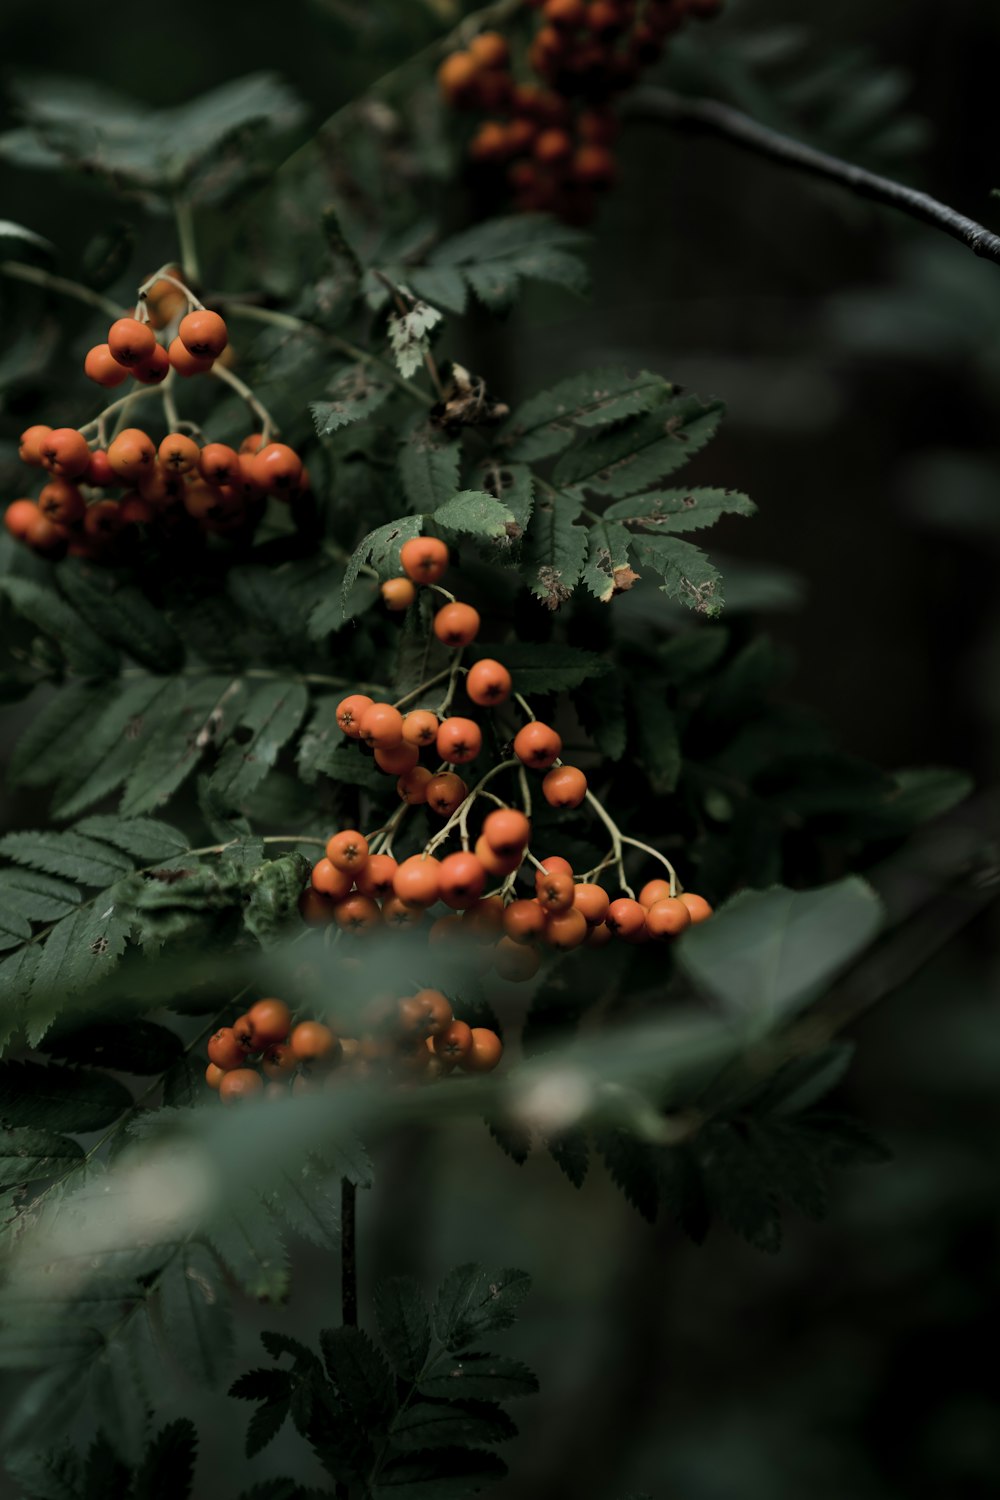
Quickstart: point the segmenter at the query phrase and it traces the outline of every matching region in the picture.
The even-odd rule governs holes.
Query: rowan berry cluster
[[[378,996],[365,1007],[359,1037],[342,1036],[328,1024],[312,1019],[294,1020],[290,1007],[281,999],[261,998],[230,1026],[221,1028],[210,1038],[205,1079],[226,1105],[261,1097],[276,1099],[337,1085],[342,1079],[381,1076],[397,1080],[442,1078],[457,1068],[466,1074],[491,1072],[500,1062],[504,1047],[498,1035],[488,1028],[472,1027],[455,1018],[450,1000],[438,989],[423,988],[402,997]]]
[[[268,495],[289,502],[308,489],[308,476],[298,455],[287,445],[271,440],[271,421],[243,439],[238,452],[226,444],[205,441],[196,424],[179,420],[169,388],[173,380],[211,372],[228,345],[228,331],[221,315],[203,307],[181,281],[171,274],[159,273],[140,288],[137,315],[118,318],[109,329],[107,342],[90,349],[83,365],[88,376],[104,388],[116,387],[131,377],[139,385],[81,428],[34,425],[21,434],[19,453],[23,463],[48,475],[37,496],[12,500],[3,517],[8,532],[42,555],[56,560],[67,553],[97,560],[113,558],[144,528],[159,534],[201,532],[237,539],[251,536],[265,509]],[[123,425],[146,387],[162,387],[164,437],[153,436],[144,428]],[[248,397],[258,418],[267,417],[244,384],[228,374],[227,380]],[[158,342],[157,331],[165,330],[169,343]]]
[[[528,0],[541,18],[519,68],[515,67],[507,39],[498,32],[481,32],[465,49],[451,53],[439,67],[438,81],[445,100],[457,109],[488,113],[469,142],[469,157],[479,170],[504,181],[519,211],[551,211],[572,222],[588,222],[594,211],[595,194],[611,186],[617,173],[613,146],[619,133],[614,98],[636,82],[642,70],[660,59],[666,42],[689,18],[710,19],[721,10],[722,0]]]
[[[436,638],[455,650],[441,712],[404,706],[434,684],[425,684],[395,704],[354,693],[337,705],[337,721],[346,739],[358,742],[384,774],[395,777],[401,806],[384,827],[367,836],[355,829],[340,830],[330,838],[299,904],[304,921],[316,926],[331,925],[358,936],[382,929],[427,926],[430,943],[462,934],[482,944],[483,960],[508,980],[529,980],[538,970],[544,949],[568,950],[584,945],[601,946],[616,936],[632,943],[669,938],[712,914],[704,897],[678,891],[677,875],[663,855],[621,832],[589,788],[584,771],[561,761],[562,740],[555,728],[536,719],[501,662],[484,657],[467,669],[460,664],[463,650],[475,640],[480,624],[478,612],[439,587],[449,558],[446,544],[435,537],[409,539],[401,549],[402,584],[432,587],[449,601],[433,617]],[[528,772],[540,773],[542,797],[555,809],[576,809],[589,802],[611,837],[611,849],[593,870],[576,875],[567,860],[554,856],[539,860],[530,849],[532,791]],[[510,745],[510,754],[485,771],[471,789],[454,767],[477,761],[485,741],[479,719],[447,713],[461,676],[472,708],[491,713],[512,702],[527,720],[514,732],[494,720],[492,740]],[[409,808],[419,804],[446,820],[421,851],[399,862],[391,854],[393,838]],[[665,864],[669,878],[649,880],[636,899],[624,878],[623,847],[636,847]],[[521,807],[510,806],[487,787],[504,772],[518,782]],[[516,895],[517,877],[525,865],[534,868],[534,894],[527,898]],[[599,881],[608,868],[618,877],[622,893],[612,898]],[[489,809],[474,836],[468,824],[477,807]],[[439,857],[437,851],[454,835],[462,847]],[[448,909],[429,925],[426,916],[439,903]],[[420,763],[425,750],[436,764]]]

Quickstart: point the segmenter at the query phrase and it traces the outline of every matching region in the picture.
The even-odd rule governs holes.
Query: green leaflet
[[[675,396],[643,415],[626,422],[609,433],[586,438],[561,456],[552,475],[558,487],[579,486],[596,494],[617,497],[633,494],[655,483],[676,470],[711,440],[725,410],[719,401],[705,401],[693,396]]]
[[[501,437],[512,459],[534,461],[559,453],[572,442],[575,427],[593,428],[608,426],[656,406],[671,392],[671,384],[663,378],[645,370],[632,374],[620,367],[606,367],[569,377],[526,401],[514,412]]]
[[[225,749],[210,781],[211,791],[230,806],[237,807],[261,781],[275,762],[281,748],[292,738],[302,721],[308,708],[308,693],[302,682],[266,682],[255,690],[241,714],[238,727],[250,733],[241,739],[238,734]]]

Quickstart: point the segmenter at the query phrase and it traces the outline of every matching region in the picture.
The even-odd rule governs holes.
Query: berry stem
[[[181,421],[174,394],[174,384],[176,373],[172,368],[163,383],[159,388],[161,392],[164,416],[169,431],[176,432],[181,425]]]
[[[669,873],[670,881],[670,893],[671,897],[677,896],[679,881],[675,869],[667,857],[652,847],[630,836],[621,835],[622,844],[637,848],[663,863]]]
[[[530,706],[522,695],[516,692],[512,692],[511,697],[519,706],[530,723],[536,721],[536,716]]]
[[[96,291],[72,280],[49,272],[37,267],[10,260],[0,261],[0,275],[42,287],[96,308],[114,321],[123,316],[125,310]]]
[[[83,425],[78,429],[84,436],[93,429],[97,429],[97,441],[100,446],[106,446],[106,430],[108,418],[114,414],[122,414],[133,402],[163,393],[161,386],[145,386],[134,389],[124,396],[106,406],[99,415]]]
[[[246,403],[262,423],[262,436],[265,443],[269,442],[272,436],[280,430],[271,414],[247,384],[230,370],[216,362],[212,367],[209,373],[235,391]]]
[[[482,790],[495,776],[520,764],[515,758],[499,763],[488,771],[468,794],[456,811],[425,847],[424,854],[429,855],[446,840],[452,829],[457,825],[464,828],[467,822],[468,812],[473,802],[480,794]]]
[[[444,669],[396,701],[392,706],[398,709],[413,699],[418,697],[441,681],[450,676],[452,667]]]
[[[594,809],[610,833],[612,841],[612,859],[618,871],[621,887],[630,898],[635,899],[634,892],[626,881],[623,860],[623,837],[617,825],[594,794],[588,789],[586,799]]]
[[[438,718],[443,718],[450,707],[455,695],[459,675],[465,670],[461,665],[463,651],[461,647],[456,653],[448,673],[448,686],[444,697],[437,709]]]
[[[373,832],[368,838],[370,854],[379,853],[391,855],[394,836],[406,814],[409,810],[410,804],[403,801],[383,827]]]
[[[165,281],[183,294],[188,301],[189,309],[204,310],[204,304],[196,297],[187,284],[171,274],[168,264],[146,279],[138,289],[137,294],[140,306],[137,310],[137,316],[141,316],[142,321],[148,320],[148,309],[146,305],[146,298],[149,291],[158,281]]]

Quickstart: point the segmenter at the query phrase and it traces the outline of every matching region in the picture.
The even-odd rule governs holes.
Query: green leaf
[[[433,520],[443,529],[469,536],[493,539],[505,536],[509,526],[514,523],[514,515],[502,502],[485,492],[466,490],[458,493],[433,513]]]
[[[147,767],[151,750],[177,702],[185,697],[184,681],[147,677],[107,683],[99,689],[102,699],[81,717],[75,733],[72,756],[66,756],[47,781],[58,779],[53,815],[60,818],[74,817],[87,807],[109,795],[134,772],[137,764]]]
[[[308,693],[303,683],[275,681],[262,683],[255,691],[240,717],[239,726],[250,735],[243,739],[237,738],[226,747],[210,781],[210,790],[223,802],[231,807],[239,807],[275,763],[279,752],[300,726],[308,707]]]
[[[4,1046],[22,1022],[24,1007],[40,957],[41,949],[39,944],[22,947],[6,958],[0,959],[0,993],[3,997],[3,1004],[0,1008],[0,1046]]]
[[[215,1260],[203,1246],[192,1243],[181,1247],[169,1262],[158,1283],[161,1323],[168,1343],[188,1374],[205,1387],[215,1385],[222,1376],[232,1345],[232,1312]]]
[[[374,415],[392,393],[392,384],[381,374],[365,364],[357,362],[341,367],[333,376],[325,390],[326,400],[310,403],[309,409],[313,417],[317,433],[321,437],[328,436],[350,424],[367,420]]]
[[[580,486],[597,494],[617,498],[636,493],[656,483],[677,469],[711,440],[725,410],[719,401],[706,402],[695,396],[675,396],[647,413],[629,421],[610,432],[585,438],[562,456],[556,465],[553,477],[557,486]]]
[[[633,536],[632,548],[640,567],[649,567],[662,578],[661,591],[698,613],[710,617],[718,615],[723,608],[722,577],[702,550],[692,544],[670,537]]]
[[[849,1069],[856,1049],[853,1042],[840,1041],[831,1044],[814,1053],[793,1060],[783,1066],[769,1082],[761,1096],[753,1102],[755,1109],[780,1116],[795,1115],[815,1104],[839,1084]]]
[[[626,750],[628,721],[625,706],[625,686],[620,673],[607,672],[573,695],[575,707],[586,733],[592,737],[600,753],[610,761],[621,760]]]
[[[83,1150],[75,1140],[49,1131],[26,1128],[0,1128],[0,1189],[41,1178],[59,1175],[83,1159]]]
[[[117,1080],[103,1073],[24,1061],[2,1061],[0,1065],[0,1118],[5,1125],[52,1131],[84,1132],[104,1128],[118,1118],[133,1102],[128,1090]]]
[[[392,1425],[392,1441],[395,1446],[407,1450],[420,1450],[440,1447],[493,1445],[516,1436],[516,1429],[510,1418],[499,1408],[482,1407],[472,1410],[450,1402],[418,1402],[404,1409]]]
[[[470,658],[499,660],[512,674],[515,689],[526,696],[567,690],[603,676],[611,666],[609,660],[593,652],[559,643],[539,644],[521,641],[513,641],[481,647],[472,647]]]
[[[8,575],[0,580],[0,594],[8,599],[16,611],[42,632],[55,640],[62,650],[69,668],[83,676],[94,677],[113,675],[118,671],[119,660],[117,652],[97,635],[71,607],[53,591],[29,580]]]
[[[340,1239],[339,1182],[314,1161],[308,1160],[299,1167],[290,1166],[282,1172],[280,1182],[268,1200],[271,1211],[296,1233],[313,1244],[326,1249],[337,1249]]]
[[[633,688],[632,699],[636,741],[636,753],[654,792],[661,796],[675,791],[680,775],[682,763],[680,738],[674,714],[659,692],[647,685],[644,689]]]
[[[427,261],[433,267],[461,267],[475,295],[491,310],[502,311],[516,299],[522,279],[534,279],[553,283],[581,295],[587,288],[586,267],[575,252],[583,243],[584,238],[580,233],[547,216],[526,214],[491,219],[445,241],[434,249]]]
[[[536,500],[530,526],[522,550],[522,565],[525,581],[532,593],[552,609],[556,609],[570,597],[580,578],[589,543],[588,529],[576,524],[582,509],[582,500],[569,494],[556,495],[547,490]]]
[[[107,691],[106,686],[84,681],[64,683],[34,715],[18,741],[8,763],[8,775],[13,785],[38,787],[50,784],[64,773],[68,759],[78,753],[81,732],[92,724],[95,714],[106,705]]]
[[[533,1394],[538,1391],[538,1379],[528,1367],[515,1360],[483,1353],[465,1353],[442,1368],[439,1363],[433,1372],[423,1377],[418,1384],[419,1394],[436,1399],[467,1400],[508,1400]]]
[[[443,1448],[391,1459],[380,1468],[378,1479],[371,1492],[375,1500],[458,1500],[462,1497],[476,1494],[505,1476],[507,1469],[497,1456],[481,1450],[458,1448]]]
[[[5,1455],[5,1467],[21,1487],[25,1500],[81,1500],[81,1476],[77,1454],[67,1447],[57,1447],[47,1452],[16,1453]]]
[[[868,946],[882,925],[883,915],[879,898],[865,882],[854,876],[810,891],[797,892],[778,887],[763,891],[744,891],[723,907],[710,922],[689,930],[675,948],[682,967],[696,984],[714,994],[730,1015],[747,1018],[755,1030],[764,1030],[807,1005],[827,988],[839,972]]]
[[[195,768],[209,744],[223,737],[225,703],[233,703],[232,679],[219,676],[202,679],[172,679],[136,727],[127,725],[120,743],[127,768],[119,811],[123,816],[132,817],[152,811],[164,804]],[[96,801],[94,782],[70,798],[73,808]]]
[[[421,416],[399,448],[398,465],[404,492],[413,511],[426,514],[455,494],[459,487],[461,446]]]
[[[65,879],[89,886],[108,885],[132,870],[132,863],[128,858],[104,844],[71,831],[38,830],[6,834],[0,841],[0,853],[16,862]]]
[[[57,574],[60,591],[102,640],[113,643],[153,672],[167,673],[178,670],[184,659],[183,643],[165,617],[162,610],[152,604],[136,586],[123,580],[110,570],[78,563],[75,559],[61,564]]]
[[[333,1329],[322,1329],[320,1343],[327,1372],[339,1399],[347,1408],[355,1422],[369,1432],[385,1430],[396,1405],[394,1381],[384,1357],[366,1333],[356,1327],[343,1326]]]
[[[49,1055],[75,1064],[94,1065],[117,1071],[146,1075],[165,1073],[183,1054],[183,1046],[179,1037],[167,1028],[153,1021],[133,1017],[126,1021],[96,1021],[90,1025],[64,1033],[57,1031],[47,1037],[43,1050]]]
[[[810,1138],[793,1124],[771,1119],[753,1118],[747,1122],[749,1148],[755,1153],[762,1172],[778,1197],[793,1205],[811,1218],[820,1219],[827,1213],[828,1199],[823,1163],[810,1148]]]
[[[261,1201],[245,1192],[237,1205],[227,1201],[209,1225],[207,1236],[214,1250],[248,1296],[268,1301],[278,1301],[287,1294],[289,1279],[287,1250],[279,1228]]]
[[[895,787],[879,810],[879,817],[901,829],[906,829],[941,816],[969,796],[973,788],[973,781],[966,773],[940,768],[905,769],[894,774]]]
[[[192,1494],[198,1443],[197,1432],[193,1423],[186,1419],[177,1419],[164,1427],[157,1433],[148,1447],[135,1477],[133,1500],[187,1500]]]
[[[740,1131],[727,1121],[710,1122],[699,1135],[697,1145],[711,1205],[732,1229],[756,1248],[774,1254],[780,1248],[782,1235],[780,1214],[776,1196],[762,1162]]]
[[[581,576],[581,582],[600,602],[607,603],[624,586],[628,588],[635,579],[628,565],[628,551],[631,537],[623,525],[608,522],[602,519],[590,526],[587,561]]]
[[[184,833],[160,821],[144,818],[123,818],[113,815],[94,815],[81,821],[75,828],[78,833],[99,839],[130,855],[148,862],[170,859],[187,852],[191,844]]]
[[[628,1200],[649,1223],[655,1222],[659,1206],[659,1181],[652,1147],[623,1130],[604,1130],[597,1135],[596,1143],[611,1176]]]
[[[412,1277],[394,1277],[380,1283],[375,1290],[375,1309],[380,1339],[396,1375],[414,1382],[424,1367],[430,1347],[430,1320],[426,1302],[419,1284]]]
[[[672,390],[670,383],[647,370],[632,374],[620,367],[606,367],[569,377],[526,401],[515,411],[502,436],[512,459],[536,461],[562,451],[572,439],[575,427],[598,427],[607,426],[657,406]]]
[[[488,1270],[472,1263],[455,1268],[441,1284],[435,1302],[433,1316],[435,1332],[448,1349],[461,1349],[482,1333],[503,1329],[512,1325],[531,1285],[531,1279],[526,1272],[512,1269]]]
[[[266,862],[254,873],[243,915],[244,925],[264,946],[276,941],[287,931],[287,926],[297,912],[297,905],[308,875],[309,867],[307,860],[301,854],[293,853]]]
[[[723,516],[729,514],[751,516],[756,513],[756,505],[743,493],[717,488],[695,487],[687,490],[674,489],[635,495],[612,504],[604,513],[605,520],[614,520],[658,534],[684,532],[714,525]]]
[[[349,597],[362,568],[370,565],[378,574],[381,579],[400,573],[399,552],[404,542],[420,534],[422,529],[422,517],[403,517],[376,528],[368,533],[355,550],[347,565],[341,590],[342,605],[345,619],[347,615]]]
[[[45,941],[32,980],[31,991],[24,1018],[29,1045],[37,1046],[68,999],[105,977],[122,957],[131,931],[132,917],[129,908],[108,891],[97,897],[89,908],[83,908],[57,923]]]
[[[441,312],[427,303],[417,300],[405,313],[391,313],[388,324],[389,341],[395,359],[397,368],[404,379],[409,379],[419,370],[429,349],[427,333],[443,319]]]

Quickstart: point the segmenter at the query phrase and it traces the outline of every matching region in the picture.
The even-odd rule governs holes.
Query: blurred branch
[[[925,193],[818,150],[766,126],[730,106],[711,99],[685,97],[659,87],[638,88],[630,97],[625,110],[630,117],[663,123],[684,130],[718,136],[760,155],[843,187],[855,195],[898,210],[937,229],[966,245],[976,255],[1000,264],[1000,237]]]
[[[36,285],[72,298],[100,310],[113,319],[123,316],[125,309],[91,288],[38,267],[15,261],[0,261],[0,275]]]

